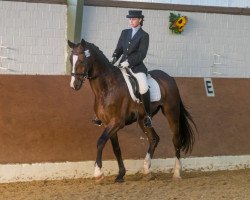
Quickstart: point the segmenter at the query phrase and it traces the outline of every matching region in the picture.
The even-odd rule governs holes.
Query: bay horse
[[[94,107],[94,111],[96,115],[102,122],[105,128],[97,142],[97,155],[95,164],[94,177],[98,180],[103,179],[103,174],[101,170],[102,166],[102,153],[106,143],[110,139],[115,156],[118,162],[119,172],[115,180],[117,182],[123,182],[125,173],[126,172],[122,157],[117,134],[118,131],[127,125],[137,122],[142,130],[146,135],[149,142],[149,147],[144,162],[144,174],[150,174],[151,161],[158,143],[160,139],[153,127],[149,128],[143,126],[143,121],[145,114],[143,105],[133,101],[130,95],[122,73],[118,67],[112,65],[99,48],[93,44],[89,43],[82,39],[80,43],[76,44],[68,40],[68,44],[72,51],[70,56],[70,60],[72,67],[71,80],[70,85],[75,91],[79,90],[86,79],[88,79],[95,98]],[[161,100],[151,103],[151,113],[153,117],[160,109],[168,121],[173,135],[172,141],[174,145],[176,158],[175,162],[173,178],[179,179],[181,170],[180,151],[189,152],[191,153],[195,139],[195,135],[192,126],[196,127],[194,121],[182,102],[177,85],[173,77],[160,70],[153,70],[148,73],[158,82],[161,93]]]

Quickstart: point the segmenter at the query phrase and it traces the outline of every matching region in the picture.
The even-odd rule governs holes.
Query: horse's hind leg
[[[173,142],[175,149],[175,156],[176,156],[174,169],[173,170],[173,179],[180,179],[181,177],[180,172],[181,174],[182,167],[180,159],[180,155],[181,143],[179,135],[179,127],[174,127],[173,129],[175,130],[172,141],[173,141]],[[174,126],[176,126],[175,124]]]
[[[140,126],[143,131],[146,135],[149,141],[149,147],[148,151],[144,160],[144,174],[149,174],[150,172],[151,163],[151,159],[152,159],[156,148],[160,140],[159,136],[157,134],[154,129],[154,128],[151,127],[151,128],[144,127],[143,121],[141,120],[140,119],[139,124]]]
[[[181,174],[181,168],[182,168],[180,160],[180,155],[181,145],[179,125],[179,119],[180,111],[178,107],[173,108],[170,110],[167,109],[163,107],[163,113],[167,118],[171,129],[173,133],[173,137],[172,140],[174,145],[175,151],[175,156],[176,156],[174,169],[173,170],[173,179],[180,179],[181,177],[180,172]]]
[[[118,139],[117,133],[115,134],[110,138],[112,145],[114,153],[118,162],[119,169],[119,173],[115,180],[115,182],[123,182],[124,180],[123,178],[126,172],[122,158],[121,153],[121,152]]]
[[[166,116],[168,120],[170,128],[171,129],[173,133],[173,137],[172,140],[174,145],[175,151],[175,165],[173,171],[173,179],[180,179],[181,177],[181,167],[182,169],[180,158],[181,142],[180,138],[179,121],[179,111],[177,110],[174,112],[168,111]],[[163,113],[164,115],[166,114],[164,113]]]

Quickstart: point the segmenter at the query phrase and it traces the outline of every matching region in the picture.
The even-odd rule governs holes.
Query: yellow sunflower
[[[184,26],[180,26],[178,29],[179,32],[182,32],[184,30]]]
[[[179,14],[170,13],[169,19],[170,25],[169,24],[169,29],[172,30],[172,33],[181,34],[183,32],[188,21],[188,18],[186,16],[182,16]]]
[[[184,27],[187,22],[187,17],[185,16],[181,16],[183,17],[178,18],[175,24],[176,24],[176,26],[180,28],[180,27]]]

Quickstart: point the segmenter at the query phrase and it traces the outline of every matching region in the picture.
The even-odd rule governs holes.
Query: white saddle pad
[[[149,75],[148,74],[147,79],[148,83],[150,92],[150,98],[151,102],[159,101],[161,99],[161,95],[160,88],[157,82]],[[134,101],[139,103],[141,101],[134,95],[133,91],[132,86],[129,80],[128,75],[125,69],[120,69],[123,75],[129,90],[131,97]]]

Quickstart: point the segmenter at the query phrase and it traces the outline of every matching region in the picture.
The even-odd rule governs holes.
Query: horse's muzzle
[[[80,89],[83,83],[83,80],[76,79],[73,75],[71,78],[70,87],[75,90],[76,90],[76,91]]]

